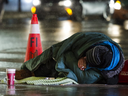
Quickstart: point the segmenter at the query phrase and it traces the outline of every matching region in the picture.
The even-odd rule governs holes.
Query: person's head
[[[88,63],[90,67],[98,67],[103,68],[108,67],[111,62],[112,58],[112,53],[111,49],[105,46],[98,45],[100,46],[96,46],[90,49],[86,52],[86,59],[87,65]]]

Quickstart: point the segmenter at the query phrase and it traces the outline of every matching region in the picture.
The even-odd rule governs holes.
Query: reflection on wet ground
[[[121,85],[103,85],[93,84],[93,85],[91,84],[87,85],[89,84],[79,85],[75,86],[75,85],[57,86],[36,86],[35,84],[33,88],[33,85],[27,85],[27,86],[22,84],[21,86],[20,84],[13,86],[8,86],[4,84],[1,84],[0,89],[3,89],[1,90],[0,91],[0,95],[3,96],[8,96],[12,95],[19,96],[93,96],[91,95],[98,96],[127,96],[128,92],[127,89],[128,91],[128,87],[126,84],[125,86]]]
[[[124,51],[125,59],[128,59],[128,46],[127,41],[128,43],[128,37],[127,39],[128,34],[127,30],[125,30],[123,25],[119,25],[105,22],[104,20],[91,18],[92,19],[87,19],[81,22],[74,21],[68,20],[39,20],[40,32],[43,50],[44,50],[51,46],[51,45],[61,41],[67,38],[73,34],[79,32],[99,32],[103,33],[107,35],[111,38],[118,43],[119,43],[123,50]],[[12,19],[8,17],[7,18],[3,20],[3,24],[0,27],[0,42],[1,46],[0,47],[0,79],[4,78],[6,76],[5,69],[8,68],[13,68],[20,69],[21,64],[24,62],[25,54],[27,45],[28,35],[30,31],[31,17],[27,18],[20,18],[20,19],[15,17]],[[13,86],[9,87],[5,84],[1,84],[0,87],[0,95],[5,95],[5,96],[9,95],[28,96],[40,96],[44,95],[61,96],[86,96],[91,95],[100,96],[98,95],[107,96],[124,96],[125,92],[127,94],[128,87],[126,86],[117,86],[97,85],[90,85],[70,86],[42,86],[38,86],[20,85]],[[127,22],[126,25],[124,26],[127,26]]]

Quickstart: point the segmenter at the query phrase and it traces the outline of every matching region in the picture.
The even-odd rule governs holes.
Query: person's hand
[[[23,70],[16,70],[15,77],[16,80],[20,80],[28,77],[34,76],[34,73],[28,70],[27,70],[21,69]]]
[[[82,70],[83,72],[86,67],[86,57],[83,57],[79,59],[78,62],[78,66],[80,69],[81,70]]]

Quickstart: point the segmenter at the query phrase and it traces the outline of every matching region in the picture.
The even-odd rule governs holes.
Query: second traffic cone
[[[24,62],[25,62],[39,55],[43,52],[42,47],[40,35],[40,32],[38,22],[37,14],[33,14],[31,21],[31,29],[29,35],[27,47],[26,52],[25,58]]]

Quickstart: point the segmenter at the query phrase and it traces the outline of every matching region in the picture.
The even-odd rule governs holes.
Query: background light
[[[33,0],[33,5],[36,6],[40,5],[41,3],[41,1],[39,0]]]
[[[72,5],[71,1],[67,0],[65,1],[61,1],[57,4],[59,4],[59,6],[64,6],[68,7]]]
[[[71,16],[73,14],[71,9],[69,8],[65,8],[66,12]]]
[[[120,1],[116,1],[115,5],[114,3],[114,8],[118,10],[122,9],[121,8],[121,2]]]
[[[64,5],[67,7],[71,6],[71,1],[64,1]]]
[[[36,7],[34,5],[31,9],[31,12],[34,14],[36,11]]]

